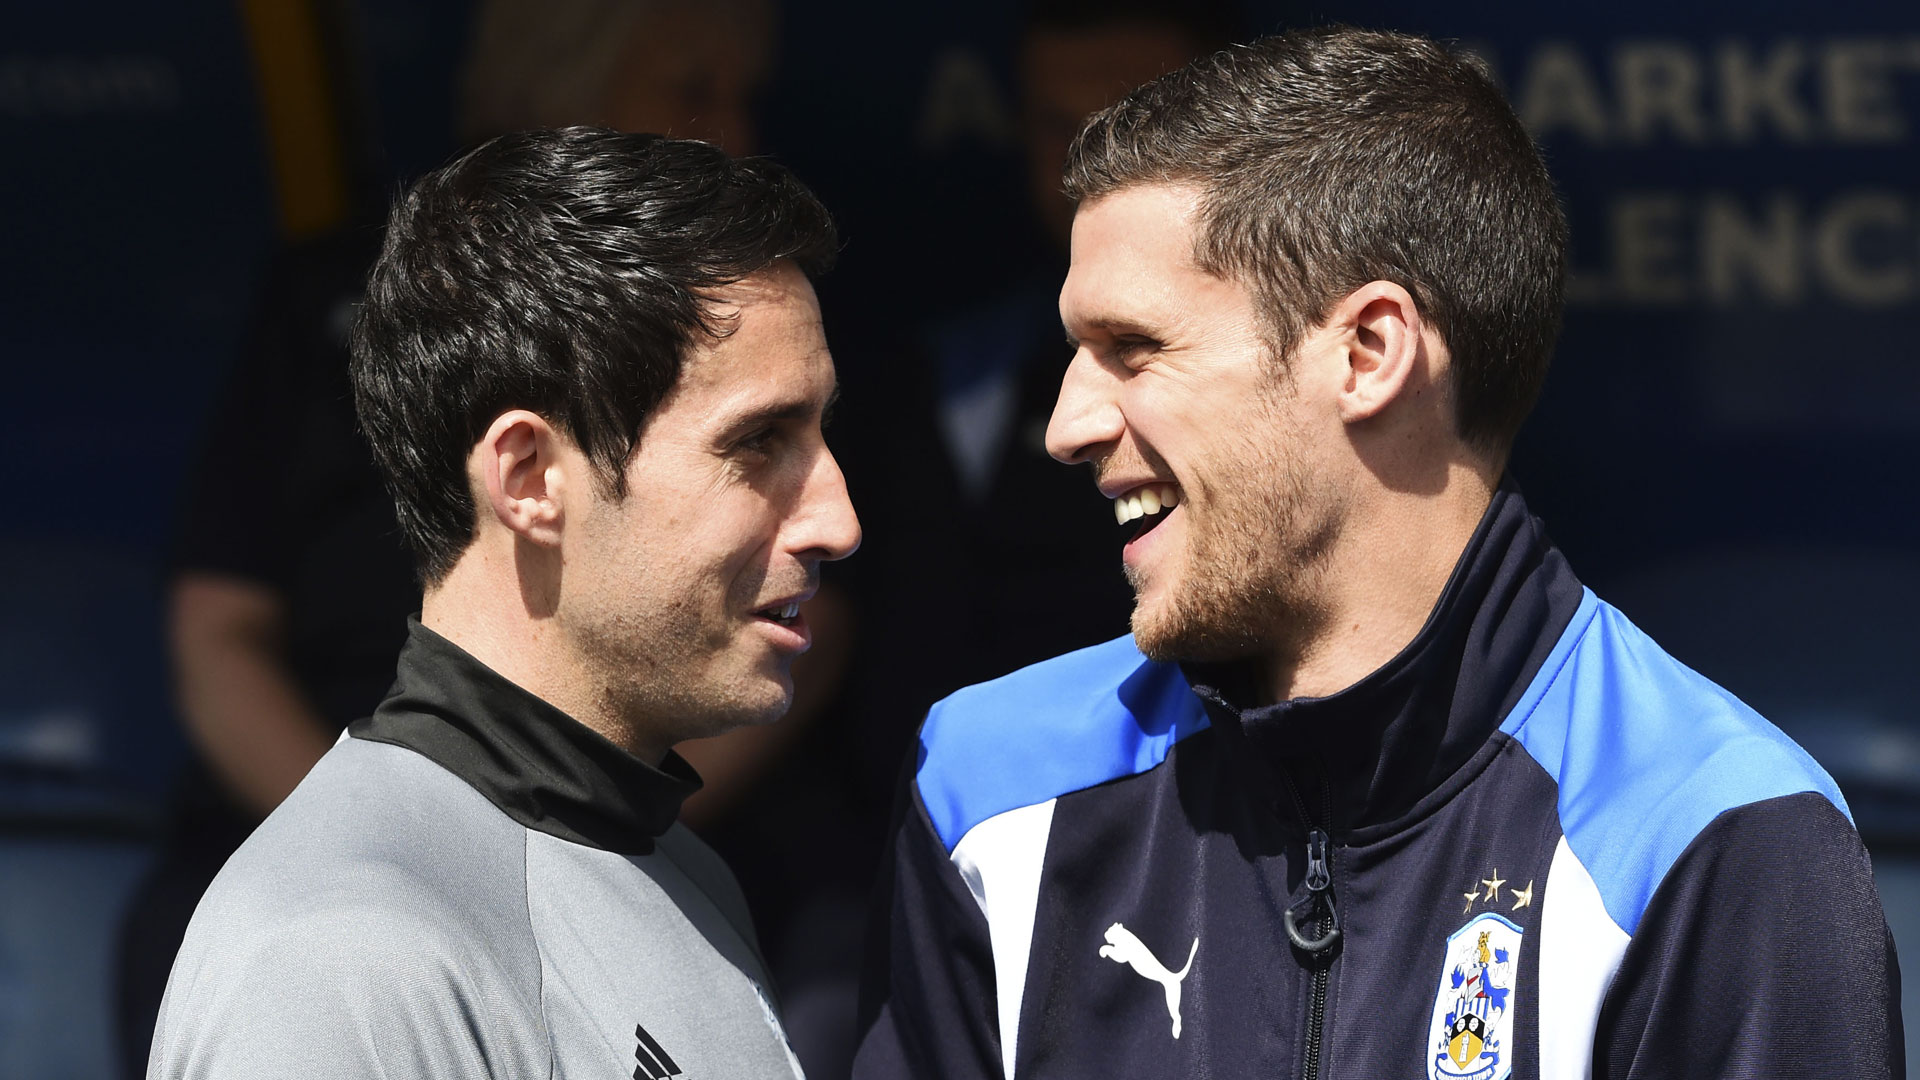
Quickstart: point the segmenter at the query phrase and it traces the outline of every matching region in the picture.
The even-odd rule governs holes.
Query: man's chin
[[[1198,659],[1190,654],[1190,634],[1177,613],[1165,610],[1166,605],[1152,605],[1144,598],[1137,602],[1131,621],[1131,628],[1136,646],[1148,658],[1157,662],[1179,662]]]
[[[792,677],[784,675],[767,679],[744,694],[733,726],[762,726],[780,721],[790,711],[794,696]]]
[[[694,739],[715,737],[739,728],[763,726],[780,721],[790,709],[794,697],[791,677],[764,676],[734,684],[730,689],[710,700],[705,708],[693,710],[683,717],[681,739]]]
[[[795,682],[792,669],[794,656],[779,653],[761,657],[734,675],[729,696],[739,714],[736,724],[741,726],[766,724],[779,720],[790,708],[795,696]]]
[[[1153,605],[1143,599],[1137,604],[1130,623],[1136,647],[1151,660],[1158,662],[1190,662],[1213,663],[1237,660],[1257,655],[1262,649],[1258,636],[1238,620],[1202,617],[1199,613],[1181,610],[1175,604]]]

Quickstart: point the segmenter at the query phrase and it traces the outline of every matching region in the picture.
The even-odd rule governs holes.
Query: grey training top
[[[149,1078],[530,1078],[792,1078],[801,1075],[776,1016],[743,899],[721,860],[673,818],[698,779],[671,753],[661,771],[648,767],[415,623],[392,694],[371,719],[359,722],[227,864],[196,911],[169,981],[149,1062]]]

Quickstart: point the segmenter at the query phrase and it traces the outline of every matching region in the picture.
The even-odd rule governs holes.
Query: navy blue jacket
[[[1511,486],[1499,491],[1424,629],[1395,659],[1340,694],[1255,707],[1241,667],[1151,663],[1123,638],[963,690],[932,708],[898,819],[869,955],[856,1078],[1265,1077],[1462,1080],[1605,1077],[1882,1077],[1903,1075],[1896,959],[1868,862],[1839,790],[1801,749],[1729,693],[1685,667],[1581,585]]]

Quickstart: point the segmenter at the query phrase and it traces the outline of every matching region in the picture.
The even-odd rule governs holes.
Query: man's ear
[[[1348,361],[1345,382],[1339,394],[1338,407],[1342,421],[1352,423],[1374,418],[1395,400],[1430,387],[1436,373],[1427,369],[1434,359],[1427,348],[1426,329],[1417,306],[1405,288],[1391,282],[1375,280],[1355,290],[1337,305],[1328,322],[1342,332]]]
[[[564,518],[562,499],[568,464],[562,458],[563,440],[545,419],[530,411],[515,409],[498,415],[472,451],[485,499],[481,514],[490,513],[500,524],[518,536],[541,546],[558,547]]]

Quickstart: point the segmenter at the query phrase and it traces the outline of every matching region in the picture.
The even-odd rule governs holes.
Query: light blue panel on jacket
[[[1610,916],[1625,931],[1633,933],[1652,894],[1677,858],[1708,823],[1730,808],[1809,790],[1826,796],[1845,814],[1848,809],[1835,783],[1798,745],[1728,692],[1675,660],[1621,614],[1588,591],[1572,622],[1500,730],[1517,739],[1559,785],[1558,814],[1570,847],[1592,874]]]
[[[1128,636],[1070,653],[957,692],[933,706],[922,729],[916,780],[920,796],[949,853],[972,826],[996,814],[1151,769],[1164,761],[1173,743],[1208,726],[1204,711],[1177,666],[1145,659]]]

